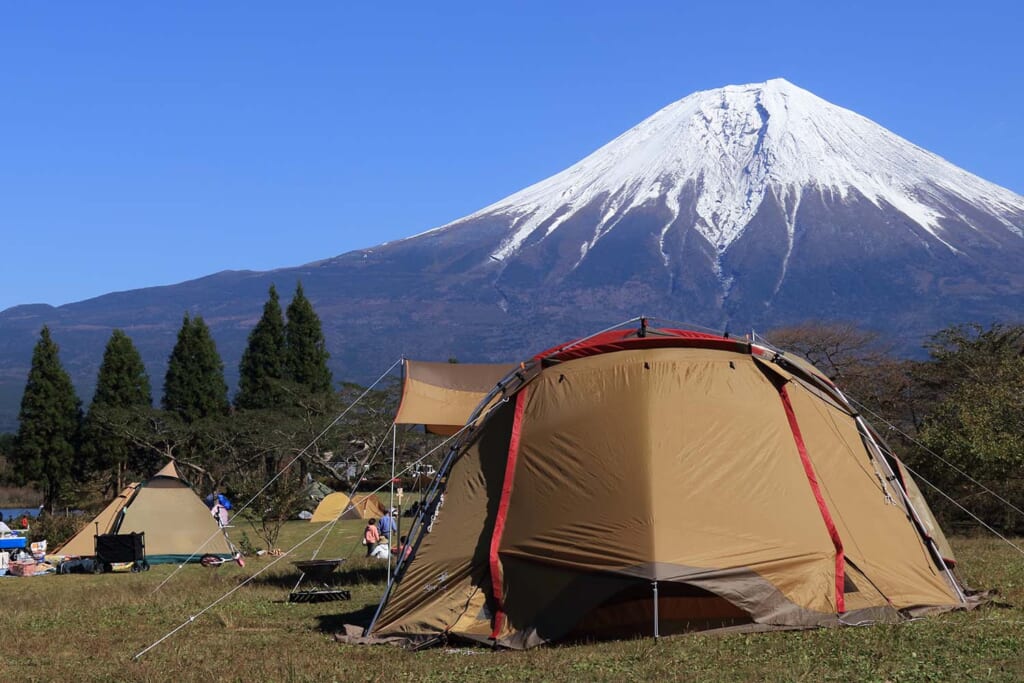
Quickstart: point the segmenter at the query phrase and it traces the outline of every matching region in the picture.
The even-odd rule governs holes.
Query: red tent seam
[[[508,512],[520,442],[523,415],[526,402],[527,389],[525,388],[516,394],[516,404],[510,439],[502,490],[491,540],[489,556],[493,595],[497,605],[493,622],[493,628],[490,638],[495,639],[499,636],[505,617],[504,607],[503,574],[499,556],[499,549]]]
[[[804,470],[824,522],[830,536],[836,552],[835,569],[835,598],[837,613],[845,613],[844,585],[845,581],[845,562],[843,544],[821,491],[813,466],[811,462],[785,385],[781,385],[778,390]]]

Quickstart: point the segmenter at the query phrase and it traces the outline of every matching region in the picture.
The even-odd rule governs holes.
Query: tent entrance
[[[668,635],[721,628],[754,623],[749,614],[716,594],[689,584],[674,582],[659,582],[657,594],[657,618],[659,635]],[[649,581],[635,583],[617,593],[584,615],[566,637],[573,639],[613,639],[643,636],[654,636],[655,610],[654,591]]]

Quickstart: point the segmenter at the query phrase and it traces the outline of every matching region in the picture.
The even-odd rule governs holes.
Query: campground
[[[319,558],[352,556],[337,573],[337,581],[352,592],[351,601],[308,604],[287,603],[287,596],[299,575],[289,560],[309,559],[322,537],[314,538],[137,660],[132,656],[196,614],[275,560],[269,556],[249,557],[244,568],[231,563],[213,569],[191,564],[178,572],[155,594],[154,589],[174,572],[177,565],[160,565],[140,574],[74,575],[0,579],[4,632],[1,636],[0,680],[47,681],[53,680],[108,681],[220,680],[225,681],[442,680],[810,680],[944,681],[953,679],[1018,681],[1024,679],[1024,661],[1020,649],[1024,627],[1024,558],[996,538],[953,538],[963,576],[971,587],[1000,589],[999,599],[1012,605],[933,617],[898,625],[757,634],[696,635],[548,647],[525,652],[499,652],[457,645],[414,653],[387,646],[349,646],[337,644],[331,637],[346,622],[365,620],[375,607],[386,576],[381,565],[364,560],[359,538],[363,521],[340,521],[319,552]],[[289,521],[281,532],[280,547],[289,549],[321,525]]]

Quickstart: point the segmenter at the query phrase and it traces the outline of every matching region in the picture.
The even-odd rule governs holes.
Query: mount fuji
[[[666,107],[569,168],[459,220],[412,237],[298,267],[265,272],[226,272],[172,286],[117,293],[59,307],[19,306],[0,313],[0,427],[16,409],[34,341],[42,324],[49,324],[77,383],[88,396],[109,330],[121,326],[136,340],[157,385],[184,310],[203,315],[214,331],[230,376],[272,281],[285,295],[300,277],[323,320],[337,376],[365,380],[403,353],[414,357],[507,360],[642,313],[724,329],[764,328],[814,318],[854,320],[897,338],[905,348],[917,347],[924,335],[955,322],[1019,319],[1024,293],[1024,198],[967,172],[853,112],[830,103],[780,78],[766,82],[697,92]]]

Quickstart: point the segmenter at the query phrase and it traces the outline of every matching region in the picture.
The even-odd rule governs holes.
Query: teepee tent
[[[386,514],[386,509],[377,497],[373,495],[358,496],[353,499],[341,492],[335,492],[326,496],[318,505],[314,512],[310,522],[315,523],[331,522],[339,518],[344,519],[363,519],[378,518]]]
[[[457,637],[517,648],[573,637],[613,637],[724,628],[754,630],[812,627],[891,620],[966,603],[945,538],[903,467],[831,382],[805,362],[756,343],[688,331],[647,329],[645,322],[639,330],[606,332],[541,353],[501,380],[450,452],[410,532],[415,554],[399,564],[366,636],[371,639]]]
[[[144,532],[147,559],[150,564],[183,561],[191,557],[197,561],[206,553],[228,558],[235,552],[227,537],[200,498],[178,474],[173,462],[169,462],[153,478],[142,484],[131,484],[91,522],[62,547],[57,550],[57,554],[89,556],[94,554],[94,534]]]
[[[120,513],[139,488],[139,483],[131,483],[91,521],[57,551],[58,554],[76,556],[90,556],[94,554],[95,546],[94,536],[103,534],[116,533],[115,529],[120,519]]]

